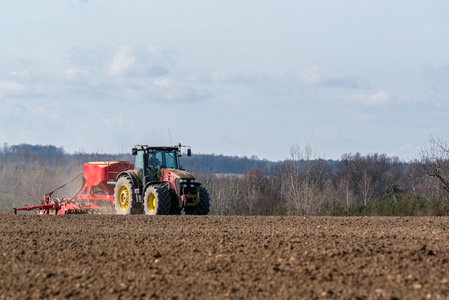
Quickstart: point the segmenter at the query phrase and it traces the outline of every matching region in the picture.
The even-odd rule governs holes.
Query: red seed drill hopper
[[[43,200],[40,205],[30,207],[28,206],[13,209],[14,213],[23,210],[27,211],[32,210],[37,210],[37,214],[79,214],[109,212],[113,213],[114,193],[114,189],[116,182],[117,175],[123,171],[134,169],[133,164],[127,161],[110,161],[108,162],[89,162],[84,164],[83,172],[73,179],[62,186],[45,195]],[[52,194],[56,191],[64,187],[75,180],[83,174],[83,185],[77,194],[71,198],[52,198]]]

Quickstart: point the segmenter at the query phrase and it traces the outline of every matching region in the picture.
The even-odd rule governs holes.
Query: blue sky
[[[32,1],[23,0],[2,4],[0,11],[0,142],[9,143],[53,144],[70,152],[77,151],[112,153],[127,151],[136,144],[165,145],[179,141],[192,146],[193,152],[257,157],[272,160],[282,160],[289,157],[291,148],[310,146],[320,158],[339,159],[343,153],[384,153],[406,160],[413,159],[431,136],[448,136],[449,96],[449,0],[422,1],[366,1],[362,0],[300,1],[169,0],[165,1],[137,0]]]

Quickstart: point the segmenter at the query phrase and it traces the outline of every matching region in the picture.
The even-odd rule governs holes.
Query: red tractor
[[[154,215],[181,214],[182,210],[187,214],[208,215],[210,208],[210,200],[208,192],[200,183],[196,182],[194,176],[181,168],[179,159],[181,155],[181,144],[173,147],[137,146],[131,150],[136,159],[134,165],[126,161],[92,162],[84,164],[83,172],[84,182],[79,194],[71,198],[51,198],[53,192],[44,195],[44,201],[38,206],[18,208],[14,208],[15,213],[20,210],[31,210],[38,209],[40,214],[68,214],[108,212],[119,214],[141,214]],[[186,155],[191,156],[191,151],[188,147]]]
[[[149,215],[181,214],[182,209],[187,214],[207,215],[209,213],[210,201],[208,192],[201,184],[195,181],[195,177],[181,168],[179,160],[181,156],[181,144],[177,147],[158,147],[142,145],[132,149],[132,153],[135,157],[134,170],[125,170],[118,174],[115,184],[114,195],[114,205],[116,214],[126,214],[143,213]],[[191,155],[190,147],[187,151],[187,156]]]

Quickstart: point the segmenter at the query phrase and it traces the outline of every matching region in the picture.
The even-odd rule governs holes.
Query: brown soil
[[[0,238],[0,299],[52,298],[117,299],[159,298],[164,299],[327,299],[449,299],[449,218],[389,218],[269,217],[125,216],[87,215],[53,216],[15,215],[3,214],[0,219],[2,231]]]

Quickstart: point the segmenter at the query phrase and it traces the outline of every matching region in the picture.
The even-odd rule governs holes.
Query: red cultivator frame
[[[16,215],[18,211],[25,210],[23,211],[37,210],[37,214],[94,214],[104,212],[113,212],[113,197],[116,180],[117,175],[121,172],[128,169],[133,170],[133,164],[126,161],[111,161],[109,162],[92,162],[84,164],[83,172],[62,186],[45,195],[41,205],[33,206],[27,206],[20,208],[14,208],[13,210]],[[51,197],[54,192],[64,187],[75,180],[83,174],[84,183],[82,187],[74,197],[70,198],[53,198]]]
[[[17,214],[17,211],[24,210],[38,210],[36,214],[77,214],[96,213],[100,213],[100,208],[93,204],[81,203],[85,201],[80,202],[79,199],[61,198],[51,198],[50,194],[46,194],[48,195],[44,195],[44,199],[41,203],[41,205],[31,207],[27,206],[20,208],[14,208],[14,213]]]

